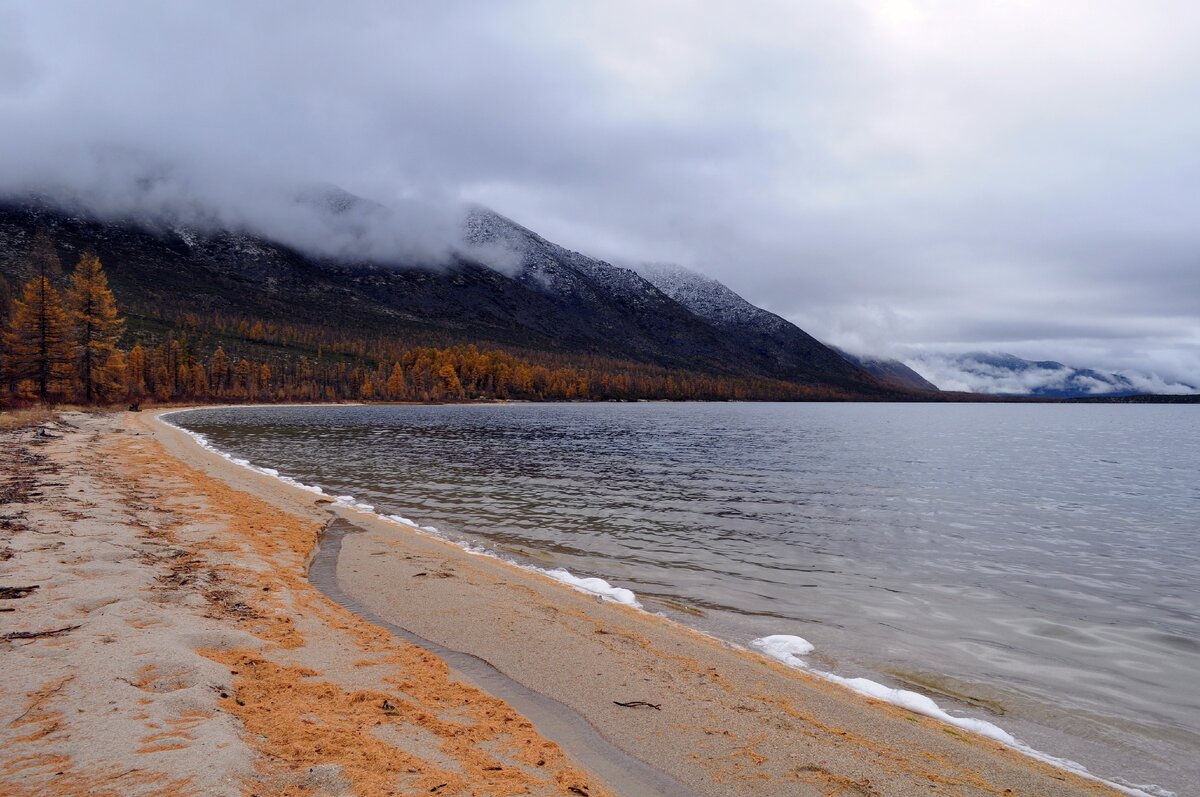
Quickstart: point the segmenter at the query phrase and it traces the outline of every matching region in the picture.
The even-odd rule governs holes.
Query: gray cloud
[[[1065,0],[1051,4],[966,4],[948,0],[876,3],[759,2],[703,5],[625,0],[589,3],[323,3],[167,4],[146,2],[0,4],[0,190],[53,184],[112,210],[166,205],[176,217],[233,221],[327,253],[366,250],[381,257],[438,258],[452,245],[461,202],[480,201],[565,245],[615,259],[677,261],[720,279],[750,299],[849,349],[890,355],[986,348],[1112,369],[1129,368],[1175,380],[1200,381],[1200,167],[1193,143],[1200,138],[1200,7],[1193,3]],[[334,184],[392,209],[365,208],[324,227],[295,195],[298,188]],[[139,182],[150,162],[157,179]]]

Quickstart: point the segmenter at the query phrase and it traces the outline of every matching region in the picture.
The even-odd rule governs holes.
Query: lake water
[[[1150,405],[640,404],[220,408],[175,415],[171,421],[206,436],[215,447],[335,494],[345,494],[525,563],[601,578],[635,591],[645,607],[740,644],[771,633],[800,635],[816,645],[810,667],[923,692],[954,714],[990,720],[1039,750],[1077,760],[1101,776],[1193,794],[1200,780],[1200,408]]]

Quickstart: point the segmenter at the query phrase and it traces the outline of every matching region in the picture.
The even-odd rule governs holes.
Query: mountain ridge
[[[664,293],[720,329],[744,337],[754,349],[770,359],[785,372],[798,379],[819,371],[848,375],[870,372],[845,359],[841,354],[782,317],[754,305],[719,281],[674,264],[648,263],[637,266],[643,275]],[[875,376],[870,375],[879,385],[886,384]]]
[[[818,343],[817,360],[808,363],[802,351],[784,363],[751,336],[712,324],[667,295],[635,272],[567,249],[492,211],[476,207],[468,214],[463,247],[449,255],[446,262],[349,262],[315,256],[243,231],[202,229],[136,220],[117,222],[41,204],[11,201],[0,203],[0,272],[15,282],[28,277],[22,261],[37,227],[48,227],[66,263],[85,250],[96,250],[108,270],[114,291],[133,317],[136,334],[160,334],[178,318],[216,315],[253,320],[284,319],[297,325],[330,326],[368,336],[396,337],[423,343],[476,343],[583,358],[608,358],[734,378],[773,379],[847,395],[883,397],[889,388],[866,372],[848,365],[824,366],[834,354]],[[341,195],[329,212],[344,212],[353,195]],[[482,263],[482,257],[500,261],[494,266]]]
[[[908,389],[921,391],[938,392],[941,388],[898,359],[868,355],[857,355],[836,347],[832,348],[850,362],[871,373],[886,382]]]

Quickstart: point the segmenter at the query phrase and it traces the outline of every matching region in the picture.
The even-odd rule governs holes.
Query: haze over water
[[[741,644],[765,634],[795,634],[816,644],[812,667],[924,692],[952,712],[992,721],[1043,752],[1076,759],[1097,774],[1188,793],[1200,780],[1200,453],[1193,406],[784,404],[571,404],[563,405],[268,407],[199,410],[172,419],[228,452],[336,494],[345,494],[523,562],[604,578],[635,591],[646,607]]]

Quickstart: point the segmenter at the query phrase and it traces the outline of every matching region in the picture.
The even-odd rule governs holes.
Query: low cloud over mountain
[[[1195,288],[1200,179],[1194,147],[1200,130],[1200,4],[1183,2],[875,3],[746,2],[685,13],[670,3],[403,3],[363,0],[337,8],[305,3],[182,4],[145,2],[0,4],[0,190],[60,192],[108,213],[155,211],[196,224],[212,217],[321,255],[436,260],[454,245],[461,201],[490,206],[568,247],[610,260],[679,262],[713,276],[752,302],[847,350],[894,354],[875,342],[945,351],[997,350],[1159,373],[1170,381],[1200,382],[1200,292]],[[357,208],[331,220],[294,201],[297,191],[328,181],[393,210]]]
[[[1086,368],[1077,368],[1054,361],[1030,361],[1009,354],[976,352],[963,354],[923,354],[906,359],[906,364],[943,390],[1006,395],[1029,395],[1049,397],[1070,397],[1132,395],[1142,393],[1181,395],[1200,393],[1196,386],[1175,381],[1165,380],[1157,375],[1126,371],[1112,373]]]

